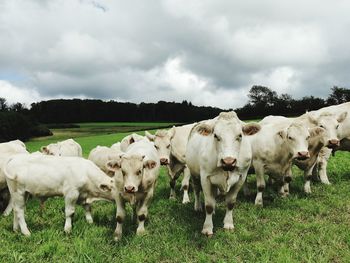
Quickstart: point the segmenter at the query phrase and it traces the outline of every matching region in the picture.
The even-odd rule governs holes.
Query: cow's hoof
[[[136,234],[140,236],[143,235],[147,234],[146,233],[145,229],[137,229]]]
[[[72,230],[72,228],[65,228],[64,231],[66,234],[70,234]]]
[[[182,204],[186,204],[191,202],[190,201],[189,198],[183,198]]]
[[[257,207],[261,207],[262,209],[263,205],[263,201],[261,200],[256,200],[255,203],[256,208]]]
[[[29,237],[31,235],[30,231],[23,231],[22,234],[27,237]]]
[[[88,224],[93,224],[93,219],[91,218],[87,218],[86,220]]]
[[[330,185],[331,183],[327,180],[321,180],[321,183],[326,185]]]
[[[234,225],[232,224],[225,224],[224,226],[224,230],[229,231],[233,231],[234,229]]]
[[[176,196],[174,195],[170,195],[169,199],[172,200],[176,200]]]
[[[311,194],[311,188],[309,187],[304,187],[304,192],[307,194]]]
[[[209,229],[203,229],[202,232],[202,234],[206,235],[208,237],[212,237],[213,235],[213,231]]]
[[[203,210],[201,205],[197,206],[195,206],[194,209],[196,212],[202,212]]]

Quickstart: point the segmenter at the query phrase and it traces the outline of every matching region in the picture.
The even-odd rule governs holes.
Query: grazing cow
[[[104,146],[99,146],[99,144],[96,148],[92,149],[88,157],[88,159],[94,163],[104,172],[111,177],[115,174],[109,170],[107,166],[107,163],[111,160],[115,160],[119,158],[122,153],[122,151],[121,150],[117,150],[117,147],[111,148]]]
[[[262,125],[262,128],[260,132],[254,136],[248,137],[252,147],[253,156],[252,161],[252,166],[255,170],[257,181],[257,194],[255,204],[263,206],[263,200],[262,195],[265,185],[264,174],[268,174],[272,178],[282,184],[281,193],[288,192],[288,184],[291,180],[291,168],[293,160],[305,160],[310,158],[308,141],[310,138],[310,131],[301,123],[297,122],[293,122],[289,125],[285,125],[284,123]]]
[[[250,145],[247,137],[256,133],[260,130],[260,125],[252,123],[243,125],[237,116],[235,112],[222,112],[216,119],[200,122],[194,126],[189,136],[186,152],[186,162],[191,174],[195,195],[195,210],[199,211],[202,209],[200,201],[200,192],[202,188],[204,195],[206,218],[203,226],[202,233],[208,236],[213,235],[213,224],[212,217],[215,207],[216,202],[215,197],[218,190],[223,193],[226,193],[226,214],[224,220],[224,228],[230,230],[234,229],[232,212],[237,195],[246,178],[249,167],[250,167],[252,154]]]
[[[82,157],[82,149],[80,145],[75,141],[72,139],[68,139],[63,141],[55,143],[50,144],[46,146],[41,147],[40,151],[44,154],[48,155],[63,156],[73,156]]]
[[[122,236],[122,228],[125,217],[126,216],[125,203],[127,201],[136,206],[136,212],[138,223],[137,234],[142,234],[145,232],[144,223],[148,215],[148,208],[152,199],[154,192],[157,179],[158,178],[160,165],[158,155],[153,143],[145,139],[134,143],[129,146],[125,154],[123,154],[119,160],[110,161],[107,165],[111,171],[115,173],[114,177],[116,186],[116,193],[115,198],[117,209],[116,218],[117,224],[114,235],[116,241],[120,240]]]
[[[139,141],[144,139],[144,136],[139,135],[135,133],[133,133],[123,138],[120,143],[120,150],[124,152],[126,151],[129,146],[135,142]],[[118,143],[113,145],[112,144],[112,148],[117,147]]]
[[[4,143],[0,143],[0,191],[1,195],[0,197],[0,201],[2,204],[2,206],[7,206],[3,214],[4,216],[8,216],[11,212],[12,211],[12,207],[8,192],[5,174],[4,175],[3,168],[3,167],[6,162],[8,158],[16,154],[28,154],[28,152],[25,145],[22,141],[18,140],[8,142]]]
[[[23,235],[29,236],[30,232],[27,227],[24,216],[25,204],[25,196],[27,192],[33,196],[44,197],[63,196],[65,200],[65,214],[66,218],[65,222],[64,231],[67,233],[71,232],[72,226],[72,217],[75,211],[75,205],[78,201],[83,203],[86,210],[86,218],[89,223],[93,222],[90,209],[90,205],[85,202],[90,198],[98,198],[113,199],[114,181],[100,170],[95,164],[88,160],[77,157],[66,157],[39,155],[38,154],[32,155],[21,154],[12,157],[8,160],[4,168],[7,184],[11,195],[14,213],[13,230],[17,231],[19,227]]]

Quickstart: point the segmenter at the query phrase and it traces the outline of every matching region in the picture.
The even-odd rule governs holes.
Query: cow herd
[[[235,112],[223,112],[213,119],[157,131],[154,135],[148,132],[143,136],[133,133],[110,147],[98,146],[90,152],[88,159],[82,158],[82,147],[72,139],[67,140],[42,147],[40,152],[28,153],[23,143],[18,140],[0,144],[0,188],[1,194],[9,192],[11,196],[3,215],[8,216],[13,210],[13,231],[19,230],[25,235],[30,235],[24,216],[26,199],[30,196],[40,199],[42,204],[48,197],[63,196],[65,204],[65,219],[64,232],[71,232],[76,203],[84,206],[87,223],[93,223],[91,205],[93,201],[104,200],[116,202],[116,226],[114,237],[116,241],[121,239],[123,225],[126,215],[125,205],[128,201],[134,208],[134,212],[138,223],[137,234],[143,234],[145,230],[144,224],[148,216],[148,210],[154,194],[161,166],[166,166],[170,181],[170,198],[174,200],[176,182],[180,175],[184,174],[181,186],[183,193],[182,203],[190,202],[188,191],[191,181],[194,194],[194,209],[201,212],[204,207],[206,215],[203,226],[202,233],[208,236],[213,234],[213,216],[218,195],[223,195],[226,205],[226,212],[223,222],[224,229],[230,230],[234,229],[232,213],[238,193],[242,187],[246,195],[249,190],[246,183],[248,174],[256,174],[257,194],[255,200],[256,205],[263,206],[263,192],[265,188],[265,175],[279,187],[279,193],[283,196],[289,195],[289,185],[292,179],[292,165],[298,166],[304,173],[304,191],[311,194],[311,180],[313,176],[319,176],[322,183],[329,184],[327,173],[327,163],[332,153],[338,150],[350,151],[350,102],[309,112],[295,118],[287,118],[280,116],[269,116],[257,123],[245,123],[238,118]],[[201,191],[204,197],[203,207],[200,196]]]

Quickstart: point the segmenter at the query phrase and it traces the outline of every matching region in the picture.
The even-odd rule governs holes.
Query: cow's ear
[[[150,141],[154,141],[156,136],[154,135],[153,135],[147,131],[145,131],[145,135]]]
[[[242,127],[242,132],[243,130],[244,135],[249,135],[247,136],[253,135],[257,133],[261,130],[261,128],[260,124],[256,123],[249,123],[247,124]]]
[[[144,168],[151,169],[155,168],[157,164],[155,161],[151,160],[148,160],[144,162]]]
[[[111,190],[111,187],[105,184],[100,184],[99,187],[103,192],[111,192],[112,188]]]
[[[338,122],[340,123],[344,121],[347,116],[347,111],[345,111],[339,115],[337,119]]]
[[[325,131],[325,129],[320,127],[315,127],[311,129],[309,129],[310,137],[314,137],[318,135],[323,134]]]
[[[204,136],[208,136],[213,133],[213,128],[210,126],[206,124],[202,123],[195,127],[195,131],[201,135]]]
[[[308,117],[309,122],[315,125],[317,125],[318,124],[317,119],[314,115],[314,114],[307,112],[309,113],[305,113],[307,114],[307,119]]]
[[[277,132],[277,134],[280,138],[284,139],[288,136],[287,135],[286,131],[282,130],[279,130],[281,131]]]
[[[168,131],[170,138],[171,140],[174,136],[176,131],[175,129],[175,126],[174,126]]]
[[[110,160],[112,161],[108,161],[105,166],[106,166],[107,170],[113,172],[115,172],[121,168],[121,161],[119,160]]]
[[[49,154],[49,150],[48,150],[47,146],[42,146],[40,149],[41,152],[47,154]]]

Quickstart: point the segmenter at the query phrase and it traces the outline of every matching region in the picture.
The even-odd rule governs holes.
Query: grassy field
[[[192,203],[181,205],[181,194],[178,189],[178,200],[169,200],[168,177],[162,168],[153,202],[150,208],[150,218],[146,225],[147,235],[140,237],[135,235],[136,225],[131,218],[131,208],[128,206],[128,216],[124,226],[124,239],[119,243],[113,242],[113,232],[116,224],[114,204],[105,202],[94,203],[93,209],[94,225],[88,225],[85,221],[82,207],[77,208],[73,224],[73,232],[70,236],[63,233],[64,217],[64,205],[61,198],[54,198],[47,201],[45,209],[41,215],[38,200],[28,200],[26,217],[29,228],[32,232],[32,236],[28,238],[12,231],[12,216],[0,219],[0,262],[350,262],[350,204],[349,200],[350,184],[350,153],[338,152],[329,163],[329,178],[333,185],[327,186],[317,183],[313,183],[313,193],[309,195],[303,194],[303,182],[300,171],[294,170],[295,178],[291,184],[291,195],[287,198],[278,197],[276,189],[270,187],[265,193],[265,208],[254,207],[255,179],[253,175],[248,180],[253,193],[248,199],[240,195],[234,211],[235,230],[231,232],[223,231],[222,225],[225,209],[223,204],[219,202],[214,219],[214,237],[208,238],[200,234],[205,214],[193,211],[193,197],[191,192]],[[110,145],[127,134],[110,134],[75,138],[83,147],[85,157],[94,145]],[[28,149],[34,151],[50,141],[44,140],[27,142]]]

